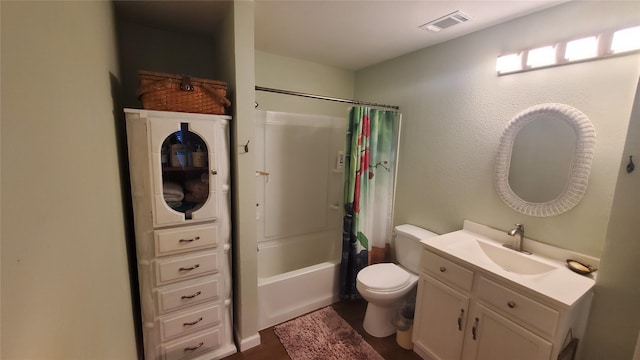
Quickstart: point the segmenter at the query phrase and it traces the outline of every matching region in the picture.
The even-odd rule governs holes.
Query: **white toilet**
[[[366,332],[375,337],[385,337],[394,334],[396,330],[393,321],[393,316],[396,309],[395,305],[417,285],[422,247],[420,240],[438,235],[427,230],[411,225],[397,225],[394,230],[395,236],[395,254],[398,264],[390,263],[382,263],[370,265],[361,270],[357,275],[357,282],[356,287],[360,294],[368,303],[363,326]]]

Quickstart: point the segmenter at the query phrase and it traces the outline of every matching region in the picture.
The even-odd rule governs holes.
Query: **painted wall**
[[[227,77],[220,71],[219,60],[221,58],[215,50],[216,39],[189,33],[184,33],[173,30],[166,30],[147,26],[118,15],[117,27],[118,41],[118,52],[123,92],[123,103],[124,107],[143,108],[138,98],[139,82],[137,74],[139,70],[176,74],[185,74],[200,78],[221,80],[227,82],[232,79]]]
[[[623,154],[619,164],[618,177],[611,215],[604,245],[591,318],[590,328],[586,340],[585,357],[589,359],[631,359],[637,342],[640,325],[640,312],[637,305],[640,299],[640,263],[637,258],[640,253],[640,244],[636,227],[640,216],[640,173],[637,160],[634,161],[637,169],[628,174],[626,170],[630,155],[634,155],[634,160],[640,153],[640,84],[639,81]],[[637,349],[636,358],[640,355],[640,349]]]
[[[602,258],[592,318],[587,335],[586,359],[629,358],[635,345],[639,323],[637,306],[638,300],[638,265],[631,255],[638,253],[637,234],[631,226],[638,221],[637,197],[640,190],[635,180],[619,178],[621,164],[626,156],[625,141],[631,142],[632,134],[627,135],[640,69],[640,58],[638,54],[499,77],[495,73],[495,60],[498,55],[521,49],[546,45],[557,40],[573,39],[607,30],[638,24],[639,2],[572,2],[370,67],[356,73],[356,97],[400,105],[403,117],[395,223],[412,223],[440,233],[461,229],[463,218],[508,231],[516,222],[525,224],[527,237]],[[596,128],[597,138],[589,187],[583,201],[568,213],[549,218],[534,218],[517,213],[501,202],[493,187],[493,166],[500,135],[506,123],[519,112],[530,106],[546,102],[560,102],[576,107],[589,117]],[[637,132],[633,141],[637,145]]]
[[[109,2],[3,2],[1,6],[2,140],[1,228],[2,359],[134,359],[137,355],[127,256],[118,145],[116,133],[119,125],[111,89],[118,76],[113,18]]]
[[[354,95],[355,73],[350,70],[346,70],[298,59],[276,55],[256,50],[255,57],[256,86],[266,87],[332,97],[352,99]],[[347,117],[349,104],[266,92],[256,91],[256,99],[260,110],[266,110],[297,113]]]
[[[257,277],[257,250],[255,216],[255,159],[253,152],[245,153],[240,146],[249,142],[255,144],[253,126],[253,112],[255,100],[254,49],[254,3],[246,1],[234,1],[230,13],[224,25],[224,32],[227,43],[224,44],[225,72],[233,75],[234,93],[233,97],[232,146],[233,185],[234,230],[233,239],[234,293],[235,329],[239,350],[243,351],[260,343],[257,320],[258,316]]]

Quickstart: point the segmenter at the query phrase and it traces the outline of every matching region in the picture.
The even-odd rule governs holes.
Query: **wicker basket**
[[[138,71],[140,86],[138,95],[142,102],[144,109],[167,111],[213,114],[225,114],[225,107],[232,105],[226,97],[227,84],[223,82],[192,77],[183,75],[169,74],[146,71]]]

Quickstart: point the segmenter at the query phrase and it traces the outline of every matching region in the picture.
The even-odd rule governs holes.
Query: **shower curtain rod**
[[[255,86],[255,90],[259,91],[263,91],[304,97],[323,100],[333,101],[352,104],[357,105],[361,105],[392,109],[399,110],[399,106],[391,105],[380,104],[355,100],[344,99],[311,94],[292,91],[263,87],[259,86]]]

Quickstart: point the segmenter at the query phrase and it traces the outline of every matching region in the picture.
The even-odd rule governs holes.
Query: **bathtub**
[[[335,246],[329,251],[317,251],[317,247],[307,245],[319,241],[313,237],[327,238],[326,234],[305,235],[306,240],[279,241],[271,244],[259,244],[258,259],[258,328],[261,330],[339,301],[339,291],[338,287],[340,266],[339,255],[335,253]],[[304,260],[307,266],[300,266]],[[275,269],[273,264],[279,264]],[[281,261],[288,258],[290,261]],[[297,261],[291,261],[293,257]],[[287,254],[297,254],[292,256]]]
[[[344,142],[347,122],[345,118],[266,111],[255,111],[256,133],[254,146],[256,150],[256,226],[258,281],[258,328],[261,330],[338,301],[338,280],[341,255],[342,233],[343,169],[339,166],[344,155]]]

